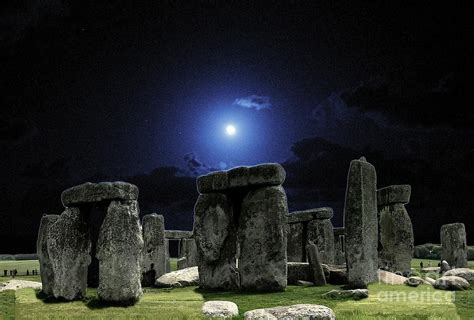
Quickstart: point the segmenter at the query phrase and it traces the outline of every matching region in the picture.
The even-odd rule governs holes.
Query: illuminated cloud
[[[236,99],[233,104],[236,105],[246,108],[253,109],[257,110],[270,109],[272,106],[270,102],[270,97],[266,96],[251,95],[251,96]]]

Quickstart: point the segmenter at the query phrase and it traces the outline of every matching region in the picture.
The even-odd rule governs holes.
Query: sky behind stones
[[[285,185],[291,210],[329,205],[335,208],[334,225],[341,225],[346,175],[350,160],[363,155],[377,167],[379,188],[390,184],[412,184],[412,202],[406,207],[414,222],[416,242],[438,241],[441,223],[466,222],[469,242],[474,229],[472,216],[473,164],[473,32],[472,11],[459,5],[443,6],[425,2],[416,2],[406,6],[396,3],[349,4],[331,1],[264,3],[219,3],[214,1],[168,2],[24,0],[2,3],[0,7],[1,75],[0,141],[1,215],[2,252],[34,251],[34,241],[41,214],[61,212],[60,191],[81,182],[121,179],[135,183],[140,187],[141,214],[156,212],[165,214],[168,228],[192,228],[192,208],[196,199],[195,176],[209,171],[264,162],[281,162],[289,173]],[[223,127],[233,122],[238,130],[236,137],[225,136]]]

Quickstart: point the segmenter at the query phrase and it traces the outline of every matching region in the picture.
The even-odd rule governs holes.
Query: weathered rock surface
[[[322,265],[321,264],[321,258],[320,258],[318,249],[317,245],[311,242],[306,246],[306,250],[310,267],[313,275],[313,281],[316,286],[321,286],[326,285],[326,280]]]
[[[337,265],[345,264],[346,262],[343,246],[343,240],[345,236],[345,228],[333,228],[334,240],[334,247],[335,251],[334,262]]]
[[[451,266],[449,264],[446,260],[442,260],[444,261],[441,261],[441,266],[439,268],[439,273],[442,274],[443,274],[448,271],[451,270]]]
[[[199,193],[203,193],[216,192],[235,188],[263,186],[275,186],[280,185],[285,181],[286,174],[282,166],[276,163],[270,163],[249,167],[237,167],[227,171],[221,171],[213,172],[197,178],[197,188]]]
[[[393,204],[405,204],[409,203],[411,192],[411,185],[394,185],[386,187],[377,190],[377,202],[378,206],[385,206]]]
[[[180,230],[165,230],[165,238],[170,239],[175,239],[177,240],[190,238],[193,236],[193,232],[192,231]]]
[[[250,191],[243,200],[239,224],[240,228],[239,238],[240,250],[239,268],[241,290],[273,291],[284,290],[287,284],[287,277],[286,228],[288,211],[286,195],[284,189],[280,186],[275,187],[265,187]]]
[[[346,298],[351,298],[355,300],[360,300],[366,298],[368,298],[368,290],[366,289],[354,289],[352,290],[332,290],[322,295],[323,298],[335,299]]]
[[[165,230],[164,217],[155,213],[143,216],[142,222],[143,234],[144,248],[143,252],[142,271],[144,275],[142,283],[145,286],[151,286],[155,283],[155,278],[167,273],[167,269],[169,262],[169,254],[168,243],[165,238],[164,232]],[[150,278],[146,275],[155,273]]]
[[[53,295],[54,280],[54,276],[52,264],[48,253],[47,246],[47,240],[50,226],[57,221],[60,215],[43,215],[42,219],[41,219],[38,233],[37,242],[37,253],[40,267],[40,271],[42,286],[42,290],[44,294],[48,295]]]
[[[257,309],[245,312],[244,317],[245,320],[255,320],[270,319],[287,320],[291,319],[332,320],[336,319],[335,313],[329,308],[325,306],[312,304],[298,304],[296,305],[275,307],[273,308]]]
[[[470,284],[474,283],[474,270],[467,268],[455,268],[457,269],[452,269],[443,274],[445,275],[443,276],[457,276],[463,278],[469,282]]]
[[[393,285],[403,285],[409,279],[405,277],[388,271],[378,269],[378,278],[380,283],[388,284]]]
[[[376,172],[374,167],[363,158],[356,160],[352,160],[350,166],[348,175],[344,213],[346,234],[345,239],[348,273],[348,278],[349,286],[353,288],[366,288],[368,284],[377,280],[378,258],[377,243],[378,245],[378,223],[376,191]]]
[[[237,316],[239,312],[236,304],[232,302],[228,301],[206,301],[202,308],[202,312],[205,317],[214,318],[231,318]]]
[[[434,287],[438,289],[449,290],[465,290],[469,288],[470,286],[469,282],[465,279],[457,276],[442,276],[435,281]]]
[[[234,224],[234,215],[232,205],[230,201],[226,195],[218,193],[212,193],[210,194],[201,194],[198,198],[195,208],[194,225],[194,235],[196,242],[198,257],[200,284],[201,288],[216,289],[238,289],[240,281],[238,272],[236,268],[237,234],[236,226]]]
[[[426,283],[427,283],[433,286],[435,285],[436,280],[430,277],[425,277],[425,279]]]
[[[133,184],[117,181],[119,182],[110,182],[92,183],[88,182],[68,189],[62,192],[61,197],[62,202],[65,207],[71,206],[75,206],[88,203],[99,202],[106,200],[137,200],[138,196],[138,188]]]
[[[322,219],[320,220],[313,220],[308,223],[307,230],[307,240],[315,243],[318,247],[319,252],[321,259],[321,263],[330,264],[335,264],[335,250],[334,239],[333,226],[331,220],[327,219]]]
[[[295,223],[308,222],[312,220],[319,219],[330,219],[333,217],[334,213],[333,214],[333,209],[329,207],[322,207],[320,208],[316,208],[298,211],[294,211],[289,214],[288,217],[288,223]]]
[[[302,223],[295,223],[291,224],[288,224],[287,229],[287,260],[294,262],[303,262],[306,260],[304,248],[305,244],[304,237],[304,228]]]
[[[125,303],[132,304],[138,301],[142,294],[141,279],[141,268],[143,249],[144,244],[142,234],[142,229],[139,220],[139,210],[137,201],[117,201],[113,200],[108,207],[107,214],[101,227],[97,247],[97,257],[99,261],[99,286],[97,290],[99,298],[105,301]]]
[[[155,286],[160,287],[175,287],[196,286],[200,284],[199,278],[198,267],[192,267],[167,273],[156,279]]]
[[[414,235],[411,220],[403,204],[399,203],[392,203],[389,205],[379,206],[379,224],[380,248],[379,246],[380,267],[384,267],[393,272],[400,272],[409,271],[411,267],[411,261],[413,257],[414,247]],[[396,186],[384,188],[389,189]]]
[[[182,239],[180,242],[180,258],[178,259],[177,266],[178,270],[191,267],[193,266],[197,266],[197,251],[195,239]]]
[[[89,236],[88,227],[83,218],[78,208],[66,208],[65,210],[49,228],[49,232],[47,232],[47,248],[53,271],[54,277],[53,293],[54,297],[69,300],[79,299],[85,296],[87,284],[87,270],[91,260],[90,254],[91,246],[91,242]]]
[[[466,267],[468,266],[467,259],[467,253],[466,234],[465,227],[463,223],[453,223],[451,224],[446,224],[441,227],[441,241],[442,251],[441,255],[442,259],[446,260],[451,266],[458,268]]]
[[[430,284],[427,282],[423,279],[419,277],[415,276],[410,276],[405,282],[406,285],[413,287],[417,287],[422,284]]]
[[[313,282],[313,277],[311,268],[308,262],[288,262],[287,265],[287,276],[288,284],[295,285],[297,284],[298,280],[309,281]]]

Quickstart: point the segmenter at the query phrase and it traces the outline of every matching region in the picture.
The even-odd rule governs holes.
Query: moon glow
[[[226,129],[226,134],[230,136],[232,136],[236,134],[236,127],[234,125],[230,124],[228,126],[227,124],[225,131]]]

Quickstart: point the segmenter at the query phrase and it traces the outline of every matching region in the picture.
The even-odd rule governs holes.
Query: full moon
[[[236,134],[236,129],[234,125],[229,124],[229,125],[226,126],[226,131],[227,135],[232,136]]]

